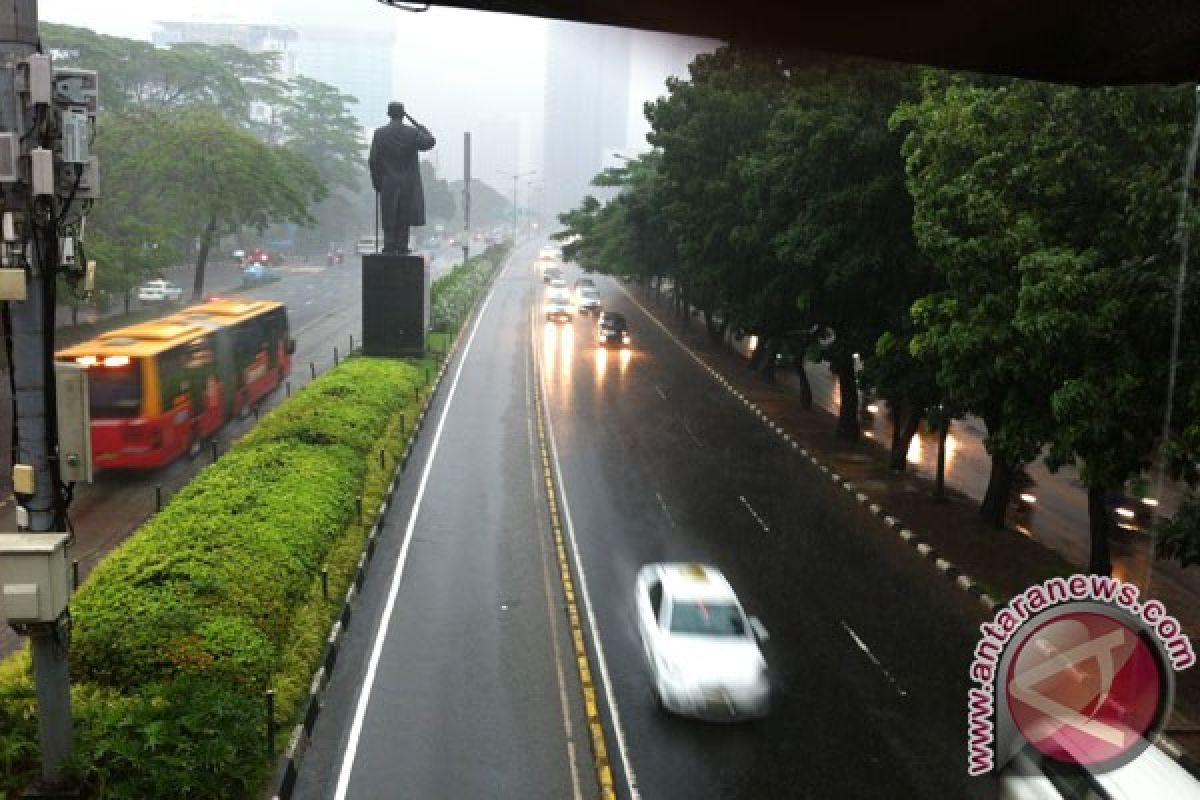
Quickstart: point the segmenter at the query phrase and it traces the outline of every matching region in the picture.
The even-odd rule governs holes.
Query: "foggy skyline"
[[[551,24],[579,41],[606,41],[605,27],[542,20],[537,18],[439,7],[420,13],[399,12],[372,0],[347,0],[332,14],[328,3],[311,0],[186,0],[167,4],[150,0],[124,0],[119,4],[98,4],[84,0],[40,0],[39,11],[42,20],[85,27],[111,35],[150,40],[161,22],[203,22],[286,25],[314,37],[322,30],[393,33],[395,43],[389,63],[379,63],[381,83],[390,84],[392,97],[404,102],[413,116],[432,129],[439,145],[427,155],[443,179],[454,180],[462,177],[463,132],[472,131],[472,174],[510,197],[513,183],[503,173],[536,171],[520,188],[522,206],[528,194],[561,198],[557,205],[578,203],[587,187],[577,176],[612,165],[610,149],[633,155],[648,149],[642,104],[664,93],[667,75],[684,75],[694,53],[715,48],[717,42],[658,33],[636,32],[627,35],[623,52],[580,52],[577,65],[547,64],[547,41]],[[606,90],[596,97],[571,97],[583,87],[570,85],[570,73],[581,74],[578,69],[608,71],[625,75],[622,91]],[[570,169],[569,186],[547,187],[547,154],[554,148],[561,154],[573,148],[581,161]],[[610,103],[581,115],[555,115],[546,98],[568,98],[581,109],[589,103]],[[354,94],[335,69],[300,65],[300,72]],[[373,111],[365,102],[359,113],[369,142],[370,129],[386,122],[385,107]],[[590,127],[599,117],[616,121],[620,132],[597,139]],[[547,128],[548,112],[557,118],[552,131]],[[545,136],[565,137],[568,141],[547,143]],[[564,166],[556,170],[563,183]]]

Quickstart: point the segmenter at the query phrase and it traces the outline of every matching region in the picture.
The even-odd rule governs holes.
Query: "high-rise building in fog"
[[[577,206],[585,195],[590,193],[605,200],[613,191],[590,186],[592,178],[604,168],[622,163],[615,153],[631,157],[650,149],[644,137],[649,129],[641,104],[666,93],[665,80],[670,75],[688,77],[687,67],[699,52],[715,49],[719,43],[712,40],[643,31],[551,21],[547,35],[544,152],[546,205],[549,212],[558,213]]]
[[[392,62],[395,34],[392,28],[371,31],[312,25],[297,26],[186,21],[157,23],[160,28],[151,36],[155,44],[168,45],[189,42],[217,45],[234,45],[250,52],[276,52],[279,56],[279,78],[287,79],[299,74],[333,86],[358,100],[350,108],[366,131],[385,123],[387,103],[392,99]]]
[[[297,72],[336,87],[343,93],[354,96],[357,101],[350,109],[367,132],[387,122],[386,109],[393,96],[393,52],[397,38],[392,27],[370,31],[359,29],[304,25],[297,28],[299,36],[294,48]]]
[[[590,190],[591,179],[599,172],[612,150],[624,147],[627,135],[632,32],[626,29],[561,22],[550,22],[547,29],[544,137],[545,200],[548,212],[558,213],[575,207]]]

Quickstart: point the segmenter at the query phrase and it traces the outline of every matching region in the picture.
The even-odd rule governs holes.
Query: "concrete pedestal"
[[[429,266],[423,257],[412,255],[363,255],[363,353],[371,356],[420,357],[425,354],[429,314]]]

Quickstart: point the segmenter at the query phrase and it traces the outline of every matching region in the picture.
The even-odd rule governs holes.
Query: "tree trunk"
[[[800,395],[800,401],[802,409],[807,411],[811,411],[813,402],[813,396],[811,386],[804,365],[804,358],[797,358],[794,366],[797,377],[799,381]]]
[[[1088,487],[1088,506],[1090,541],[1090,552],[1088,572],[1100,575],[1111,575],[1112,567],[1109,544],[1111,525],[1106,504],[1107,489],[1100,487]]]
[[[199,302],[202,298],[204,285],[205,267],[212,240],[217,227],[216,213],[212,213],[206,224],[198,252],[194,279],[192,301]]]
[[[759,346],[765,348],[762,361],[760,363],[760,373],[763,379],[770,383],[775,383],[775,377],[778,348],[778,340],[774,337],[767,337]]]
[[[130,314],[131,300],[132,292],[130,288],[125,288],[123,293],[124,311],[125,315]]]
[[[935,500],[941,501],[945,500],[945,446],[951,421],[947,419],[943,421],[938,430],[938,445],[934,496]]]
[[[766,337],[760,336],[753,351],[752,351],[749,365],[752,371],[757,372],[761,365],[765,350]]]
[[[923,409],[902,404],[897,408],[889,405],[889,411],[893,424],[893,432],[889,458],[889,467],[894,471],[902,473],[907,469],[907,455],[912,439],[916,434],[919,427]]]
[[[843,354],[834,358],[831,364],[834,373],[837,377],[840,400],[836,434],[839,439],[854,442],[858,441],[861,435],[861,428],[859,420],[859,400],[853,359],[849,354]]]
[[[78,315],[79,307],[78,303],[72,302],[71,305],[71,323],[72,327],[76,327],[78,324]]]
[[[999,529],[1004,525],[1007,509],[1011,496],[1014,479],[1018,466],[1001,457],[993,455],[991,461],[991,467],[988,484],[980,510],[981,517],[994,528]]]

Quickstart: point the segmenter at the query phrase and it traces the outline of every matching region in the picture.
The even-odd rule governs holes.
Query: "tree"
[[[823,56],[794,58],[789,64],[789,93],[772,119],[763,147],[741,159],[748,187],[747,205],[754,213],[757,238],[768,240],[774,258],[760,263],[764,273],[754,278],[765,301],[780,297],[792,306],[776,312],[797,327],[832,332],[822,349],[838,379],[841,401],[837,432],[840,437],[855,441],[859,435],[856,353],[869,357],[882,333],[903,325],[909,304],[931,286],[932,268],[916,245],[911,229],[912,203],[905,184],[904,163],[899,153],[902,137],[889,129],[888,120],[899,101],[917,92],[911,68]],[[900,428],[921,418],[924,404],[903,408],[906,418]]]
[[[286,222],[310,226],[314,221],[308,209],[328,193],[316,170],[305,157],[285,147],[271,147],[235,127],[217,112],[199,110],[176,112],[162,120],[154,144],[143,153],[148,164],[169,179],[169,194],[192,209],[187,226],[190,234],[200,239],[192,298],[202,297],[206,260],[215,236],[235,233],[246,226],[261,232],[273,223]]]
[[[913,312],[919,331],[912,350],[937,362],[940,387],[963,408],[977,411],[987,424],[994,471],[982,511],[994,524],[1002,524],[1013,469],[1049,446],[1046,460],[1051,469],[1077,462],[1088,493],[1093,572],[1109,572],[1107,495],[1148,466],[1161,416],[1168,301],[1162,256],[1169,251],[1174,212],[1173,175],[1181,158],[1189,107],[1185,91],[1152,88],[1088,90],[1017,81],[981,87],[961,78],[929,78],[921,102],[900,108],[894,122],[911,128],[904,148],[917,211],[914,227],[923,248],[944,272],[949,290],[922,300]]]

